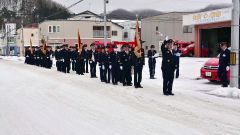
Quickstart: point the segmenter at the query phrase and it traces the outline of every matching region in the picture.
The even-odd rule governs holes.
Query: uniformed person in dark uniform
[[[59,61],[60,68],[60,72],[64,72],[65,67],[64,62],[63,53],[64,45],[62,45],[60,49],[60,63]]]
[[[61,64],[60,66],[61,59],[60,52],[60,48],[61,47],[57,46],[55,52],[55,57],[56,63],[57,71],[61,71]]]
[[[83,50],[82,49],[78,49],[76,57],[76,73],[79,75],[84,75],[84,57]]]
[[[127,44],[126,43],[123,47],[123,51],[121,55],[121,56],[120,60],[121,58],[122,68],[121,66],[119,67],[123,70],[122,74],[123,72],[123,79],[122,77],[123,81],[122,79],[123,86],[132,86],[131,77],[132,60],[132,58],[130,53],[132,52],[129,52],[129,45]]]
[[[228,87],[229,83],[227,74],[228,74],[229,69],[230,65],[230,50],[228,48],[228,44],[225,42],[221,43],[220,44],[221,51],[220,53],[219,62],[218,75],[222,84],[222,87]]]
[[[143,67],[145,64],[145,60],[144,49],[142,48],[141,47],[139,51],[138,49],[138,53],[140,53],[140,57],[136,56],[136,54],[133,55],[132,57],[133,57],[134,73],[134,84],[135,88],[143,88],[141,84],[142,78],[142,73]]]
[[[70,73],[70,52],[68,46],[69,45],[64,45],[64,47],[61,53],[63,61],[63,72],[66,73]]]
[[[45,65],[46,55],[44,51],[44,47],[43,46],[39,47],[41,48],[40,51],[40,66],[43,67],[47,67]]]
[[[122,57],[122,55],[125,49],[125,45],[124,45],[120,48],[119,57],[119,62],[120,60],[119,64],[118,75],[118,82],[123,83],[123,64],[121,59]]]
[[[31,52],[29,48],[27,46],[25,49],[25,64],[30,64],[30,58]]]
[[[176,62],[174,60],[173,47],[173,43],[174,43],[172,39],[168,39],[170,40],[165,40],[161,47],[162,55],[162,65],[161,70],[162,68],[163,82],[163,94],[167,96],[170,95],[175,95],[172,93],[172,89],[174,78],[174,74],[176,66]]]
[[[52,62],[53,64],[52,59],[53,55],[52,57],[53,53],[52,50],[50,46],[48,46],[46,52],[46,62],[45,60],[46,66],[45,64],[46,68],[47,68],[51,69],[52,67]]]
[[[106,73],[105,74],[106,70],[105,63],[103,62],[107,61],[105,59],[105,47],[104,46],[100,47],[100,45],[98,49],[100,50],[98,57],[99,57],[99,62],[98,60],[99,64],[100,78],[101,82],[106,82],[106,75],[105,77]]]
[[[113,50],[110,54],[110,65],[111,69],[112,83],[114,85],[118,85],[118,81],[119,81],[120,74],[117,73],[119,73],[120,59],[120,54],[117,49],[119,48],[115,45],[113,47]]]
[[[173,51],[174,57],[176,64],[177,68],[176,66],[176,78],[179,78],[179,67],[180,61],[181,51],[180,51],[177,43],[174,43],[173,47]]]
[[[89,51],[89,60],[90,68],[91,78],[97,78],[96,73],[96,68],[98,60],[98,53],[95,48],[95,44],[94,43],[90,45],[91,49]]]
[[[89,66],[89,62],[88,64],[89,60],[89,52],[87,48],[87,46],[85,43],[83,46],[83,51],[84,65],[84,73],[89,73],[89,67],[88,69]]]
[[[154,45],[151,45],[150,49],[151,48],[148,52],[148,59],[149,69],[150,75],[150,79],[155,79],[155,75],[156,61],[156,57],[157,51],[155,50],[155,46]]]
[[[39,47],[36,47],[33,55],[34,57],[34,61],[36,66],[40,66],[40,51]]]
[[[77,54],[76,47],[71,47],[70,51],[71,49],[70,53],[72,66],[72,71],[76,71],[76,56]]]
[[[106,83],[110,83],[111,77],[111,73],[112,65],[110,60],[111,60],[109,49],[110,47],[108,44],[105,48],[104,59],[104,63],[105,69],[104,76],[106,79]]]
[[[135,54],[134,53],[134,48],[132,46],[128,45],[129,49],[130,59],[131,57],[130,61],[131,59],[131,72],[130,81],[132,86],[132,74],[134,74],[134,70],[133,61],[132,60],[134,59],[132,59]]]

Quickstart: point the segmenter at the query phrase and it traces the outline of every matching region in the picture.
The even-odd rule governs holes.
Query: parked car
[[[218,57],[216,58],[212,58],[207,61],[201,69],[201,78],[206,79],[212,82],[216,82],[220,81],[219,76],[218,78],[218,73],[217,73],[219,65],[219,59]],[[230,71],[228,71],[228,80],[230,80]]]

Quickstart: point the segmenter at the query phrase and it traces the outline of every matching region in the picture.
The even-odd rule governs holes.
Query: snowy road
[[[49,70],[27,65],[17,61],[0,60],[0,135],[240,135],[240,100],[236,99],[231,99],[214,96],[205,93],[220,87],[219,85],[212,84],[204,80],[195,80],[199,75],[199,69],[207,59],[197,59],[185,58],[181,60],[180,79],[175,80],[174,89],[175,97],[166,97],[162,95],[162,84],[160,65],[160,59],[158,60],[157,80],[148,80],[148,69],[145,65],[143,83],[144,89],[135,89],[132,87],[115,86],[103,84],[97,79],[90,79],[89,75],[83,76],[78,76],[74,74],[66,75],[55,71],[55,69]]]

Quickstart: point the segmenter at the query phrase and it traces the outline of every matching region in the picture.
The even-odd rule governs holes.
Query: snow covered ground
[[[73,73],[69,74],[64,74],[57,72],[55,68],[49,70],[33,66],[23,64],[23,59],[14,57],[0,57],[0,135],[240,135],[240,101],[237,95],[239,89],[222,89],[219,84],[211,83],[205,80],[198,80],[201,67],[207,59],[195,58],[181,58],[180,78],[174,81],[174,90],[175,96],[166,97],[162,95],[162,82],[160,66],[161,59],[158,60],[156,75],[157,80],[149,80],[147,64],[144,69],[143,82],[143,89],[136,89],[132,87],[115,86],[101,83],[98,79],[90,79],[89,75],[79,76]]]

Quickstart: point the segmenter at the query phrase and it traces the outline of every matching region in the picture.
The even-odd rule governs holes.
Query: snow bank
[[[219,88],[217,89],[216,89],[212,91],[208,92],[208,94],[215,95],[217,96],[229,98],[240,99],[240,89],[234,88]]]

